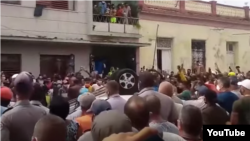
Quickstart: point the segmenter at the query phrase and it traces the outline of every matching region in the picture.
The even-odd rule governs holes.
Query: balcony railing
[[[101,29],[96,26],[99,25],[102,23],[106,23],[107,25],[107,31],[109,32],[132,33],[137,33],[130,30],[133,28],[133,27],[138,29],[140,27],[139,20],[138,18],[128,17],[113,16],[107,15],[102,15],[94,14],[93,17],[93,22],[96,23],[97,23],[97,25],[93,25],[93,31],[96,28]],[[123,26],[123,30],[121,32],[121,25]],[[103,26],[102,30],[105,30],[106,26],[105,29]]]
[[[0,3],[15,4],[20,4],[20,0],[0,0]]]

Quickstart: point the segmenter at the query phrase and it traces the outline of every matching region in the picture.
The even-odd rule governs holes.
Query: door
[[[160,52],[162,52],[162,70],[166,71],[170,71],[169,72],[173,69],[171,68],[172,66],[171,67],[172,62],[172,58],[171,55],[172,57],[171,50],[172,49],[164,49]]]
[[[155,69],[159,69],[162,70],[162,61],[163,63],[162,56],[162,50],[158,49],[157,50],[157,68]]]
[[[157,52],[157,57],[158,55],[162,58],[160,59],[162,60],[158,61],[159,59],[156,61],[159,62],[161,62],[161,68],[159,69],[166,71],[172,71],[172,45],[173,39],[171,38],[167,38],[157,37],[157,49],[158,50],[161,50],[159,54],[158,51]]]
[[[226,55],[227,59],[226,58],[227,62],[227,67],[229,67],[230,66],[233,70],[235,67],[235,56],[234,47],[234,43],[227,43],[227,57]]]

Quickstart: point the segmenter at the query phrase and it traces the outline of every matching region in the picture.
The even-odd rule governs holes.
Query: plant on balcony
[[[141,29],[141,26],[139,22],[135,22],[137,23],[133,24],[134,27],[138,29]]]

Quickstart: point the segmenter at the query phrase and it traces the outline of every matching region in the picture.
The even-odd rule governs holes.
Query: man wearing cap
[[[231,117],[231,124],[235,125],[236,124],[250,125],[250,92],[250,81],[249,79],[245,79],[244,81],[238,83],[239,86],[241,86],[240,89],[240,91],[243,97],[240,99],[234,102]]]
[[[94,116],[96,116],[100,114],[101,112],[110,110],[112,109],[110,103],[108,101],[100,99],[96,99],[95,102],[94,100],[91,106],[90,110]]]
[[[17,101],[14,107],[8,109],[2,114],[1,121],[1,127],[0,125],[1,133],[1,140],[4,141],[30,141],[33,133],[34,127],[37,121],[46,114],[46,111],[41,108],[40,107],[31,105],[29,101],[33,88],[33,79],[28,72],[22,72],[15,78],[14,83],[14,89],[16,93],[17,97]]]
[[[76,118],[76,120],[79,124],[80,126],[82,132],[83,130],[83,133],[90,130],[91,128],[92,123],[92,119],[93,115],[91,111],[90,113],[90,109],[92,104],[95,99],[95,96],[91,94],[84,94],[86,95],[82,95],[79,99],[79,102],[81,107],[82,115],[81,117]]]
[[[13,94],[12,93],[11,89],[10,89],[7,87],[1,87],[1,116],[2,114],[7,108],[7,107],[9,104],[11,100]]]
[[[192,105],[197,107],[201,109],[202,111],[207,106],[204,100],[205,96],[204,98],[205,93],[209,90],[206,86],[202,85],[204,86],[201,86],[197,88],[198,96],[199,96],[197,100],[191,100],[183,101],[183,105],[185,106],[186,105]]]
[[[231,92],[238,96],[240,99],[242,97],[241,93],[240,93],[238,84],[238,80],[236,76],[233,76],[231,77],[230,78]]]

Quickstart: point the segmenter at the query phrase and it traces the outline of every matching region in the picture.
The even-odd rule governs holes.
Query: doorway
[[[104,63],[106,67],[104,71],[104,75],[108,73],[111,67],[122,69],[127,68],[131,69],[134,71],[136,71],[136,48],[132,47],[121,47],[115,46],[111,47],[103,46],[94,46],[96,47],[92,47],[92,51],[91,55],[93,59],[94,62],[102,62]],[[91,66],[90,67],[91,69]]]
[[[205,69],[206,61],[206,54],[205,50],[206,52],[205,46],[206,42],[203,40],[192,40],[192,67],[195,67],[197,64],[198,61],[201,66],[202,64]]]
[[[163,70],[162,69],[162,50],[158,49],[157,50],[157,69]]]
[[[51,77],[55,74],[59,74],[61,77],[65,77],[67,75],[68,71],[70,65],[69,65],[71,61],[70,62],[71,56],[69,55],[40,55],[40,74],[45,74],[49,77]]]

